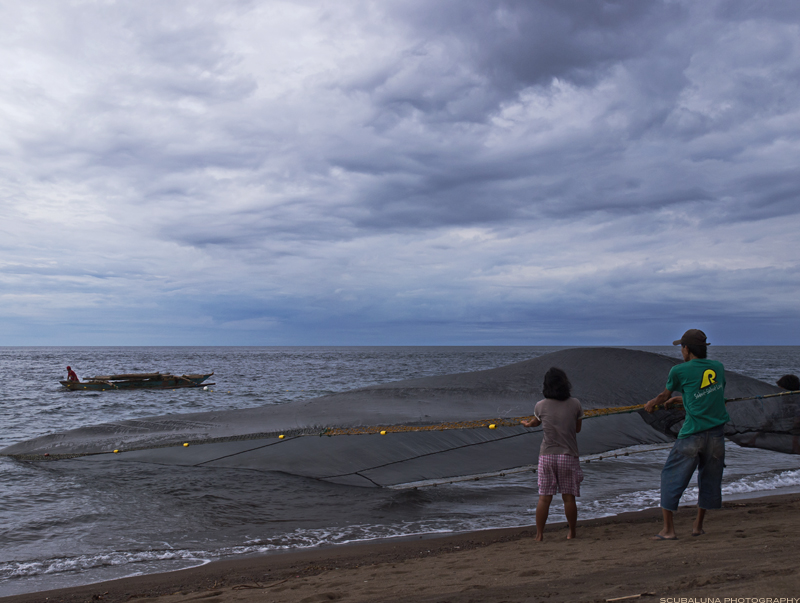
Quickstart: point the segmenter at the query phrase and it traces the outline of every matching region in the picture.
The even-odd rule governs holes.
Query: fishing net
[[[663,390],[668,371],[678,360],[652,353],[615,348],[577,348],[553,353],[497,369],[395,382],[313,399],[247,409],[162,416],[103,424],[40,437],[11,446],[0,452],[24,460],[51,460],[70,457],[87,462],[145,462],[169,465],[237,468],[284,472],[349,485],[392,487],[453,481],[535,467],[542,431],[520,426],[519,419],[529,417],[540,397],[544,373],[553,366],[563,369],[571,379],[573,395],[580,400],[587,418],[578,439],[581,457],[638,446],[661,445],[672,442],[684,419],[681,407],[645,413],[640,406]],[[725,434],[739,444],[798,454],[798,394],[775,398],[740,401],[729,405],[730,420]],[[780,392],[778,387],[727,371],[726,397],[766,397]]]

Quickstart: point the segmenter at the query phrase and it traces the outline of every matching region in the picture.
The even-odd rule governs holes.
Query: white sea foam
[[[137,551],[136,552],[116,551],[98,555],[85,555],[42,560],[22,561],[13,561],[0,563],[0,580],[30,576],[71,573],[106,567],[127,565],[158,561],[188,561],[202,563],[211,555],[204,551],[197,551],[175,550],[165,550]]]
[[[767,472],[754,475],[743,476],[722,485],[723,500],[734,495],[748,494],[769,495],[776,494],[783,490],[795,489],[800,487],[800,470],[788,470],[777,472]],[[641,510],[660,506],[660,489],[650,489],[622,494],[609,498],[589,501],[579,502],[580,516],[585,519],[594,518]],[[690,486],[683,494],[680,504],[685,505],[696,504],[698,497],[698,487]]]
[[[800,470],[788,470],[773,475],[755,476],[752,478],[744,478],[725,486],[722,493],[726,494],[758,492],[766,492],[783,488],[787,488],[800,486]]]

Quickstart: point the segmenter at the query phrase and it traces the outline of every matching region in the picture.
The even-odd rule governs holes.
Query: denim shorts
[[[677,440],[673,447],[663,468],[661,476],[661,507],[666,510],[677,511],[680,499],[690,481],[695,469],[698,469],[698,506],[702,509],[716,509],[722,507],[721,487],[725,455],[724,426],[722,425]]]

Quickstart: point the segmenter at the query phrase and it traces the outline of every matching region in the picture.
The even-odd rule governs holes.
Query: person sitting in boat
[[[73,382],[78,382],[80,381],[76,373],[72,370],[70,366],[65,367],[67,368],[68,373],[67,380]]]
[[[777,385],[783,389],[789,391],[796,391],[800,390],[800,378],[797,376],[792,374],[788,374],[783,376],[777,381]]]

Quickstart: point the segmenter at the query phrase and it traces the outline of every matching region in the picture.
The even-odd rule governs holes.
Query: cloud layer
[[[47,2],[0,4],[0,60],[7,67],[0,88],[0,329],[5,344],[661,344],[688,327],[701,326],[717,344],[800,343],[800,244],[800,11],[793,2],[568,1],[398,2]]]

